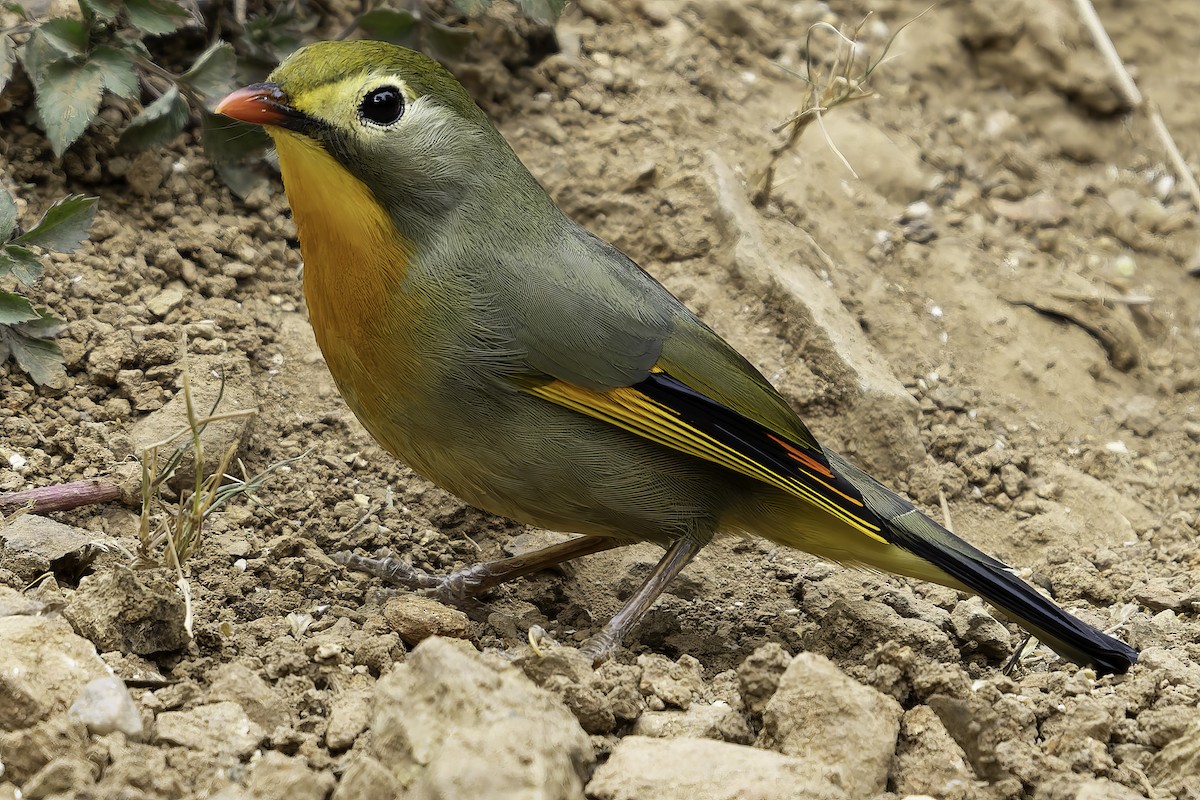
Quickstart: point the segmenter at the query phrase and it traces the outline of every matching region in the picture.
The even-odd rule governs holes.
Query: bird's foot
[[[614,656],[621,642],[621,632],[614,630],[610,624],[604,628],[598,633],[587,640],[579,650],[580,654],[589,659],[593,667],[597,667]]]
[[[460,606],[469,604],[476,595],[489,588],[482,580],[489,575],[486,564],[476,564],[445,575],[432,575],[396,557],[387,548],[381,548],[370,558],[347,551],[335,553],[332,557],[337,563],[378,578],[394,586],[421,593],[448,604]]]

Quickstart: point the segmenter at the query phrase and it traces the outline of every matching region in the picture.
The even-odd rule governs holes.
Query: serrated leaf
[[[44,128],[50,141],[55,155],[61,157],[67,148],[81,135],[98,111],[103,87],[103,75],[99,68],[87,62],[80,63],[70,60],[59,60],[46,66],[37,92],[36,105]]]
[[[181,97],[177,86],[171,86],[163,95],[141,111],[128,125],[119,137],[118,146],[125,150],[142,150],[164,146],[182,131],[188,120],[190,111],[186,101]]]
[[[460,60],[473,38],[473,33],[465,28],[457,28],[430,22],[427,26],[425,34],[431,55],[441,60],[455,61]]]
[[[151,35],[163,35],[176,31],[190,20],[191,16],[187,10],[172,0],[126,0],[124,8],[125,16],[133,26]]]
[[[82,6],[92,13],[97,18],[106,21],[110,21],[114,19],[119,11],[121,6],[120,0],[80,0]]]
[[[38,29],[35,29],[23,46],[18,50],[18,56],[36,91],[40,91],[40,86],[44,79],[45,68],[51,63],[63,57],[62,53],[47,42]]]
[[[417,44],[418,30],[417,32],[418,18],[410,11],[379,8],[363,14],[358,21],[359,27],[372,38],[407,47],[413,47]]]
[[[561,15],[565,4],[565,0],[518,0],[518,6],[524,15],[536,21],[546,24],[554,24]]]
[[[5,34],[0,34],[0,92],[2,94],[12,76],[16,57],[15,45],[9,36]]]
[[[202,142],[206,155],[215,164],[225,164],[236,163],[251,155],[264,151],[269,145],[270,139],[260,126],[240,122],[204,110],[201,115]]]
[[[55,382],[65,377],[62,352],[57,343],[50,340],[28,335],[19,327],[8,327],[0,326],[0,336],[10,355],[23,370],[28,373],[36,384],[43,385]]]
[[[40,316],[32,304],[23,296],[10,292],[0,291],[0,325],[6,325],[10,326],[38,319]]]
[[[479,16],[488,10],[492,4],[491,0],[453,0],[452,4],[458,11],[466,16],[471,17]]]
[[[19,282],[26,286],[32,286],[40,277],[43,271],[43,265],[40,257],[28,248],[15,244],[9,244],[3,248],[3,253],[8,263],[6,271],[11,273]]]
[[[79,195],[73,195],[62,199],[52,205],[34,227],[15,240],[16,243],[29,246],[36,246],[59,252],[70,252],[79,246],[87,237],[96,212],[98,198]]]
[[[225,42],[217,42],[206,50],[187,71],[180,76],[179,81],[189,85],[208,100],[217,102],[233,85],[237,63],[237,58],[232,46]]]
[[[17,217],[17,208],[15,200],[10,193],[4,186],[0,184],[0,243],[7,242],[16,227]]]
[[[85,54],[88,44],[88,30],[81,20],[63,17],[50,19],[38,26],[37,33],[52,47],[67,56],[79,56]]]
[[[115,47],[105,45],[95,48],[88,59],[101,71],[104,87],[114,94],[127,99],[135,99],[139,93],[140,83],[134,67],[134,55],[128,51]]]

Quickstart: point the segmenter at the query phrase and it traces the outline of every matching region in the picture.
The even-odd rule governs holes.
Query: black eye
[[[359,108],[359,115],[366,120],[381,125],[389,125],[395,122],[402,116],[404,109],[404,97],[398,88],[390,86],[385,86],[369,91],[361,100]]]

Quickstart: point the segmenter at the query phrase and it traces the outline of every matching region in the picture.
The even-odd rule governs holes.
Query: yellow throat
[[[411,244],[396,229],[390,217],[367,186],[349,172],[312,139],[280,128],[268,128],[277,148],[283,180],[298,231],[304,264],[304,291],[312,327],[333,376],[354,411],[368,413],[387,398],[380,396],[380,371],[402,380],[415,362],[405,346],[403,331],[415,321],[421,299],[402,290],[412,251]]]

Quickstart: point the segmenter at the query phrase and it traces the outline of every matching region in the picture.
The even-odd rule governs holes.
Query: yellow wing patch
[[[595,391],[557,380],[525,388],[526,392],[570,409],[603,421],[673,449],[711,462],[778,488],[806,501],[881,543],[888,543],[879,533],[879,527],[863,519],[853,509],[862,506],[861,501],[842,492],[825,479],[833,477],[829,469],[776,437],[769,437],[785,448],[796,462],[796,469],[805,479],[782,474],[688,423],[673,409],[647,396],[633,387],[621,387],[605,391]]]

